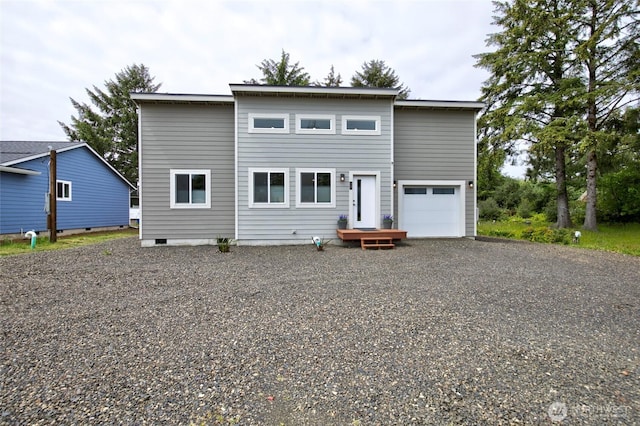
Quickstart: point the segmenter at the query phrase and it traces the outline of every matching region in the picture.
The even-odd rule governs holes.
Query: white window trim
[[[248,168],[248,208],[289,208],[290,204],[289,200],[290,196],[289,191],[289,169],[283,168]],[[254,203],[254,179],[253,177],[254,173],[284,173],[284,203],[274,203],[270,202],[264,203]]]
[[[381,133],[381,116],[352,116],[346,115],[342,117],[342,135],[359,135],[363,136],[380,135]],[[366,120],[375,121],[376,130],[351,130],[347,129],[347,120]]]
[[[265,133],[286,134],[290,133],[289,117],[288,113],[267,114],[255,113],[248,113],[248,133]],[[254,118],[275,119],[284,119],[284,128],[254,128]]]
[[[207,169],[170,169],[170,209],[207,209],[211,207],[211,170]],[[206,188],[205,193],[205,203],[176,203],[175,198],[175,176],[185,174],[191,175],[196,174],[205,174],[205,184]]]
[[[335,115],[308,114],[296,114],[296,134],[336,134],[335,125]],[[330,120],[330,129],[306,129],[301,127],[301,122],[303,119],[320,120]]]
[[[56,180],[56,200],[59,201],[65,201],[69,202],[72,201],[72,182],[70,181],[60,180]],[[63,197],[59,192],[58,194],[57,185],[59,184],[68,185],[69,189],[69,196],[67,197]]]
[[[296,176],[296,208],[336,208],[336,170],[334,169],[299,168],[295,170]],[[301,173],[329,173],[331,176],[331,203],[307,202],[301,202]]]

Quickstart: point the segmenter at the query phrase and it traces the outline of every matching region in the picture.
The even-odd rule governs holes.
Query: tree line
[[[596,230],[598,213],[604,219],[640,220],[640,148],[638,118],[640,83],[640,54],[637,0],[515,0],[494,2],[494,23],[501,31],[489,35],[487,44],[493,51],[477,55],[477,66],[490,71],[490,77],[483,83],[481,100],[487,104],[478,122],[479,134],[478,180],[480,189],[491,189],[480,202],[490,199],[496,203],[496,192],[506,181],[499,171],[506,158],[516,156],[518,144],[525,143],[528,147],[528,165],[527,178],[544,186],[554,185],[555,220],[558,227],[572,227],[573,221],[571,205],[577,193],[584,201],[584,211],[579,215],[585,229]]]

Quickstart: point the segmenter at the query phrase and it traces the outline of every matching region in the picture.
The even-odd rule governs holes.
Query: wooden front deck
[[[340,239],[345,242],[356,241],[360,241],[360,244],[363,249],[372,248],[394,248],[393,240],[398,241],[406,238],[407,232],[402,230],[392,229],[358,230],[360,229],[337,229],[337,234]]]

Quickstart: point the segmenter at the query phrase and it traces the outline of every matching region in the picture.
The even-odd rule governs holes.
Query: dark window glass
[[[376,131],[376,120],[347,120],[347,130],[365,130]]]
[[[424,195],[428,192],[427,191],[426,187],[417,188],[409,187],[405,187],[403,192],[407,195]]]
[[[253,118],[253,127],[256,128],[270,129],[271,128],[280,129],[284,129],[285,122],[284,118]]]
[[[455,194],[455,188],[433,188],[433,194],[436,195],[450,195]]]
[[[327,119],[300,119],[300,129],[314,129],[331,130],[331,120]]]
[[[317,203],[331,203],[331,173],[317,173]]]
[[[301,202],[315,203],[315,192],[314,181],[315,173],[301,173],[300,185],[301,185],[300,192],[301,190]]]
[[[190,177],[186,174],[179,174],[175,176],[176,182],[175,181],[176,191],[176,198],[175,203],[189,203],[189,181]]]
[[[254,203],[266,203],[269,201],[268,196],[268,173],[264,172],[255,172],[254,175]]]

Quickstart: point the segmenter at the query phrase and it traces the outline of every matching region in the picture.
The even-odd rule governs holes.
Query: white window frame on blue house
[[[267,114],[257,113],[248,113],[248,133],[265,133],[286,134],[290,133],[289,117],[289,113],[271,113]],[[283,127],[255,127],[255,119],[278,120],[283,120]]]
[[[343,135],[359,135],[364,136],[381,135],[381,116],[362,116],[346,115],[342,117],[342,127],[341,131]],[[359,129],[355,128],[349,129],[349,121],[363,121],[374,122],[375,130],[365,129]]]
[[[72,182],[63,180],[56,180],[56,197],[57,201],[72,201]],[[59,189],[62,185],[62,191]]]
[[[319,114],[296,114],[296,134],[336,134],[335,121],[335,115]],[[329,129],[319,128],[302,128],[302,120],[310,120],[329,121]]]
[[[297,168],[295,172],[296,174],[296,208],[335,208],[336,204],[336,169],[304,168]],[[330,174],[330,181],[331,185],[330,190],[330,202],[318,202],[317,174],[319,173]],[[314,173],[314,202],[302,202],[302,173]]]
[[[170,169],[170,208],[175,209],[203,209],[211,207],[211,169]],[[188,202],[178,202],[176,198],[177,193],[176,182],[176,177],[179,175],[189,175],[189,198]],[[204,202],[194,202],[193,197],[194,195],[192,185],[194,175],[204,175],[205,179],[205,188],[204,193],[205,197]]]
[[[248,168],[248,208],[289,208],[290,204],[289,199],[289,170],[286,168]],[[267,173],[267,196],[268,198],[266,202],[254,202],[254,184],[255,183],[254,176],[257,173]],[[284,174],[284,185],[283,202],[276,202],[271,200],[272,193],[271,188],[271,183],[270,175],[276,173],[280,173]]]

